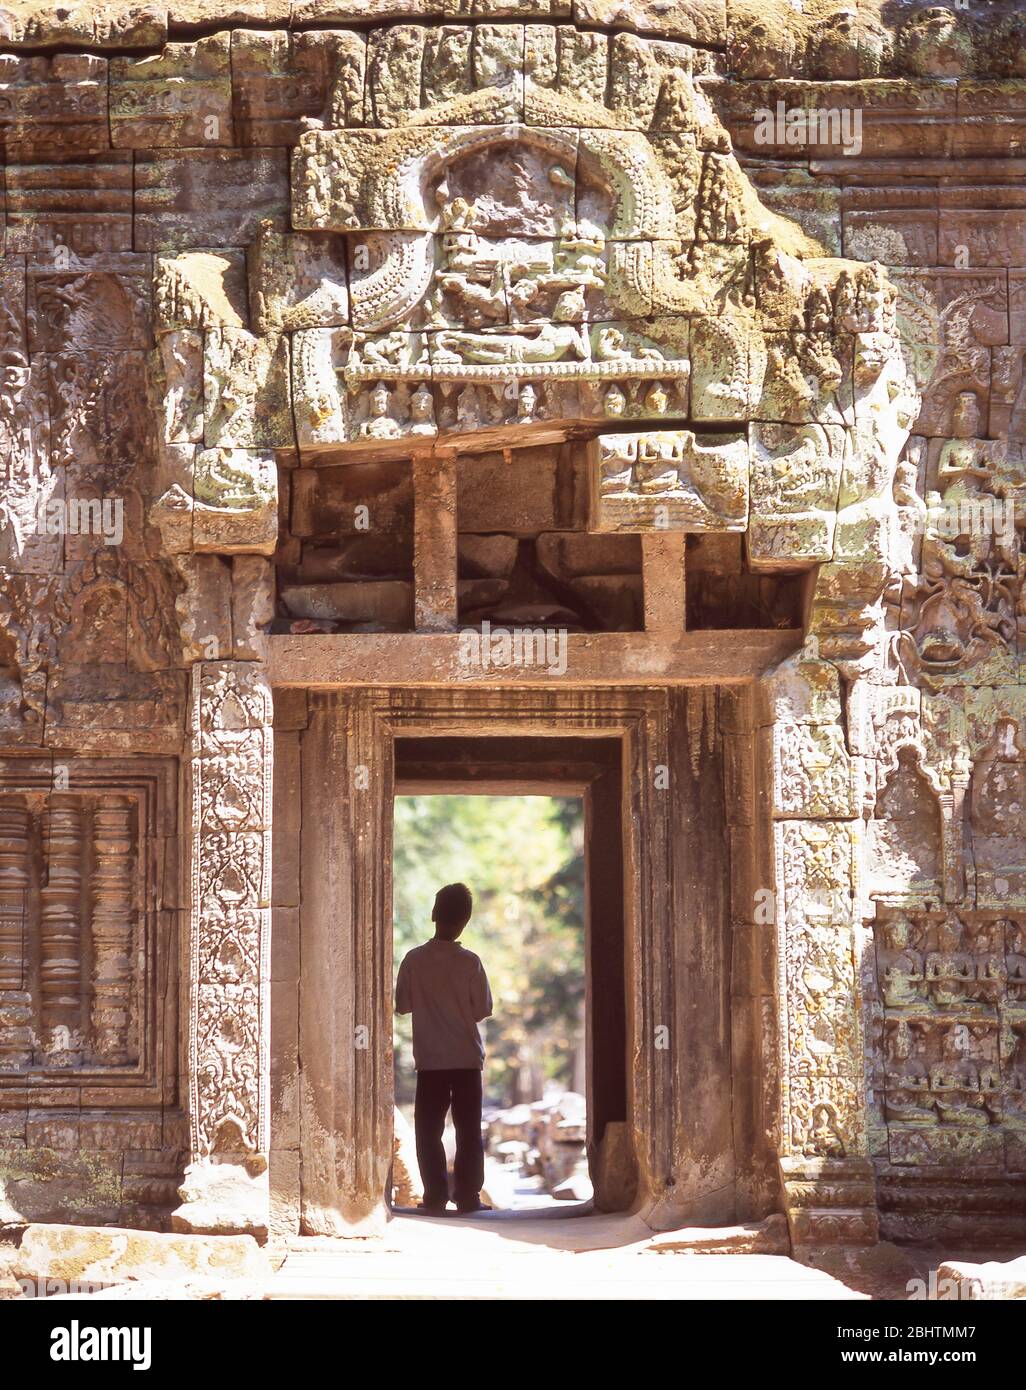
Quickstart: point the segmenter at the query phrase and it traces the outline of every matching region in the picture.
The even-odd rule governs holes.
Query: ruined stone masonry
[[[1026,9],[1012,2],[943,7],[914,0],[269,0],[53,7],[11,0],[0,6],[0,140],[4,150],[0,307],[0,1223],[59,1221],[206,1232],[352,1234],[384,1218],[392,1152],[391,799],[396,786],[473,777],[586,785],[593,815],[588,1156],[600,1206],[639,1211],[656,1230],[785,1215],[794,1247],[1026,1234],[1026,693],[1018,643],[1026,632],[1026,229],[1021,148],[1026,99]]]

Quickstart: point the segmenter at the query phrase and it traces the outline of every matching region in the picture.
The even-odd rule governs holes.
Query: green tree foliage
[[[446,882],[464,881],[474,893],[474,916],[460,941],[482,957],[492,985],[495,1016],[486,1024],[486,1096],[504,1105],[538,1097],[546,1080],[569,1088],[575,1084],[583,1042],[584,954],[584,873],[582,806],[578,798],[471,796],[405,796],[396,798],[393,887],[396,971],[404,953],[432,935],[431,910],[435,891]],[[396,1091],[400,1104],[412,1101],[414,1081],[409,1018],[396,1019]]]

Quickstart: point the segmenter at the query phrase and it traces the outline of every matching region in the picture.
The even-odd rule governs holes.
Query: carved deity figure
[[[361,424],[359,433],[361,437],[377,439],[390,439],[398,437],[400,433],[400,426],[389,416],[390,392],[384,382],[378,382],[371,392],[369,418]]]
[[[1012,1025],[1012,1048],[1005,1067],[1005,1073],[1010,1089],[1018,1093],[1026,1093],[1026,1022]],[[1021,1110],[1026,1103],[1026,1098],[1020,1097],[1018,1108]]]
[[[927,988],[932,1002],[941,1006],[952,1006],[964,1002],[972,993],[976,977],[975,963],[972,956],[962,948],[963,936],[962,924],[956,916],[950,916],[938,929],[938,949],[926,956],[926,974]]]
[[[590,351],[587,335],[578,325],[581,314],[580,296],[575,292],[566,292],[558,299],[551,323],[508,327],[478,332],[439,331],[436,339],[438,360],[474,364],[505,364],[559,362],[565,359],[584,361],[588,359]]]
[[[813,1106],[810,1126],[802,1151],[807,1157],[840,1158],[845,1156],[845,1147],[839,1132],[835,1107],[825,1102]]]
[[[930,1091],[935,1098],[942,1123],[971,1127],[982,1127],[990,1123],[984,1091],[988,1078],[982,1077],[980,1069],[970,1056],[971,1040],[968,1026],[958,1023],[948,1028],[943,1035],[941,1060],[930,1067]]]
[[[431,435],[437,433],[434,418],[434,403],[432,395],[428,387],[422,384],[414,393],[410,402],[410,434]]]
[[[600,471],[600,493],[605,498],[624,498],[632,496],[634,491],[634,471],[636,459],[624,451],[605,448],[602,451]]]
[[[1020,923],[1009,920],[1005,922],[1006,936],[1006,988],[1010,1001],[1026,1002],[1026,928]]]
[[[885,1006],[893,1008],[905,1007],[921,1003],[923,996],[926,977],[922,953],[911,947],[911,925],[907,918],[899,917],[883,926],[883,937],[887,952],[881,973],[881,992]]]
[[[969,928],[970,938],[975,964],[976,982],[971,994],[973,998],[983,1003],[996,1004],[1000,1002],[1005,993],[1006,981],[1006,967],[1002,923],[985,923]]]
[[[938,462],[937,479],[947,500],[976,494],[979,490],[979,481],[991,478],[991,469],[980,464],[984,442],[979,439],[980,413],[976,392],[966,391],[958,394],[953,409],[952,437],[943,445]]]
[[[534,422],[538,405],[537,394],[534,387],[529,383],[525,383],[521,388],[518,394],[517,407],[517,420],[521,425]]]
[[[667,433],[640,436],[637,445],[637,469],[636,474],[640,491],[644,495],[666,495],[683,494],[687,491],[681,475],[685,444],[690,432]]]
[[[931,1085],[929,1072],[917,1056],[913,1032],[908,1023],[901,1019],[889,1033],[885,1077],[886,1094],[885,1111],[887,1119],[913,1125],[936,1125],[939,1117],[930,1096]]]

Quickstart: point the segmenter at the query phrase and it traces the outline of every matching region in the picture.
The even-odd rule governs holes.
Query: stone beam
[[[737,684],[760,676],[800,648],[801,634],[796,630],[735,630],[726,644],[720,631],[685,632],[670,641],[665,633],[567,634],[551,628],[543,663],[513,665],[503,649],[504,633],[498,629],[488,634],[441,634],[277,635],[269,638],[269,676],[272,684],[314,687],[391,685],[396,687],[489,685],[527,687],[694,684]],[[523,646],[530,651],[531,633],[542,629],[524,629]]]

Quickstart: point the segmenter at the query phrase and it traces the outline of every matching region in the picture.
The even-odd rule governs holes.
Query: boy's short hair
[[[439,889],[435,897],[432,918],[437,926],[449,929],[456,927],[463,928],[471,918],[473,900],[471,892],[464,883],[453,883]]]

